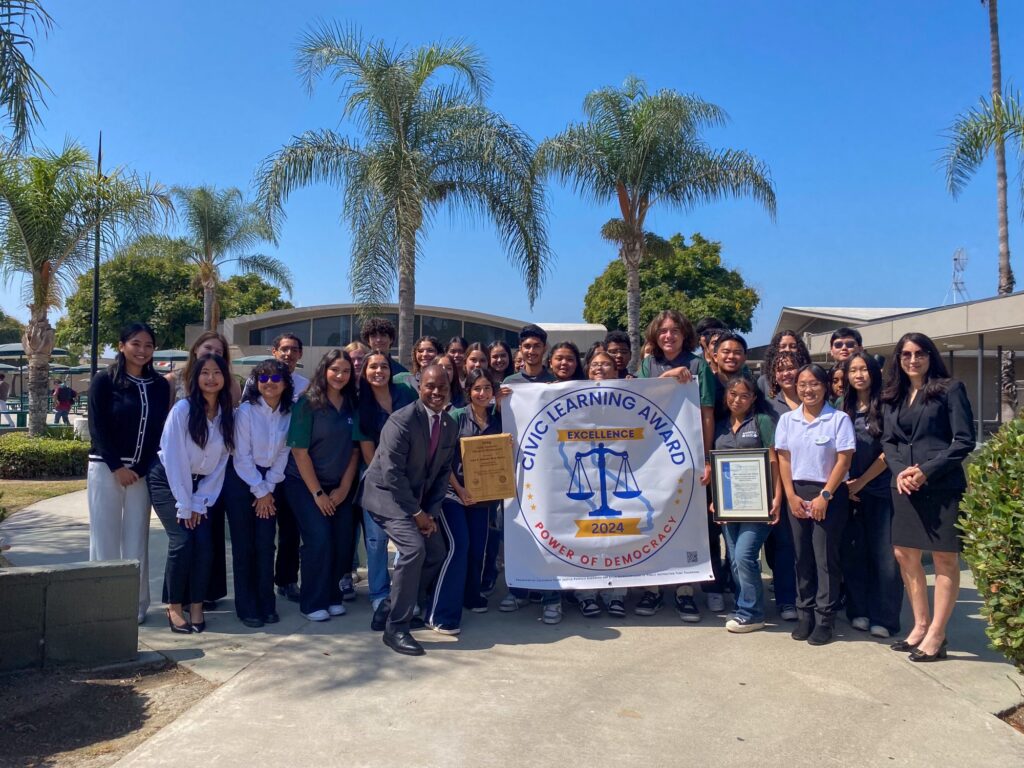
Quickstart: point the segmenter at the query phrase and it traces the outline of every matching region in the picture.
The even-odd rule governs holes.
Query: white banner
[[[708,547],[706,491],[699,481],[704,464],[697,382],[681,385],[669,378],[512,385],[513,393],[503,404],[503,428],[514,436],[517,498],[505,504],[505,558],[507,584],[533,590],[640,586],[705,581],[712,577]]]

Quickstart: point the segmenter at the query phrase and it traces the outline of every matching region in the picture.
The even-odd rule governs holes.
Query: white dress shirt
[[[240,479],[247,484],[255,497],[260,498],[274,491],[276,485],[282,482],[290,451],[286,443],[292,412],[282,413],[279,407],[272,411],[261,396],[256,403],[243,402],[235,413],[235,431],[234,468]],[[262,476],[257,467],[268,468],[266,476]]]
[[[188,519],[194,512],[205,515],[208,507],[216,501],[222,489],[228,457],[221,432],[221,414],[219,410],[213,420],[207,420],[207,442],[205,448],[200,448],[191,438],[188,427],[189,413],[189,401],[182,400],[175,403],[165,423],[160,442],[159,457],[165,469],[170,489],[176,501],[177,518]],[[203,476],[193,494],[193,478],[196,474]]]
[[[782,415],[777,425],[775,435],[775,446],[777,450],[790,451],[791,476],[794,481],[827,483],[839,452],[856,450],[856,439],[853,424],[846,413],[838,411],[826,402],[818,416],[810,422],[805,421],[803,405]]]
[[[291,373],[293,384],[293,401],[297,401],[309,386],[309,379],[297,372]]]

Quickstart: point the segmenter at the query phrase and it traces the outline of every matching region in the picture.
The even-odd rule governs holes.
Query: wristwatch
[[[315,498],[319,498],[325,494],[324,490],[322,488],[317,490],[315,494],[314,493]]]
[[[823,489],[820,494],[821,498],[822,498],[827,502],[833,498],[833,494],[826,489]]]

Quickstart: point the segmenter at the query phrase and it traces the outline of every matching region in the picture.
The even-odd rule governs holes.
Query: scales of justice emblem
[[[621,517],[622,512],[612,508],[609,504],[608,475],[608,456],[618,460],[611,494],[617,499],[634,499],[642,494],[629,462],[629,455],[627,451],[619,451],[606,447],[604,443],[599,443],[592,450],[575,453],[573,469],[570,476],[569,490],[565,493],[569,499],[580,501],[590,500],[596,495],[589,478],[584,460],[591,457],[596,457],[600,505],[588,513],[588,517]]]

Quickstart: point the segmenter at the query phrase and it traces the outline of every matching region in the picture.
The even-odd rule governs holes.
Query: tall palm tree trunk
[[[994,148],[997,180],[998,234],[999,257],[998,262],[999,276],[997,293],[1001,296],[1013,293],[1015,282],[1010,261],[1008,226],[1007,180],[1005,146],[1002,132],[997,132]],[[1000,362],[1001,417],[1003,421],[1013,420],[1017,406],[1014,350],[1004,350]],[[1001,108],[1001,58],[998,23],[998,0],[987,0],[989,18],[993,105]]]
[[[398,293],[398,333],[399,361],[408,368],[412,364],[411,352],[414,341],[415,295],[415,258],[416,246],[415,235],[400,238],[399,246]]]
[[[642,358],[643,343],[640,328],[640,310],[641,300],[640,277],[640,264],[643,255],[641,243],[633,242],[628,242],[623,245],[622,256],[626,269],[627,285],[627,328],[633,353],[629,367],[631,371],[635,372]]]
[[[29,376],[28,388],[29,392],[29,435],[37,437],[44,435],[46,431],[50,355],[54,345],[54,330],[49,324],[46,308],[32,304],[30,308],[30,319],[22,338],[25,355],[28,360]]]
[[[215,330],[216,320],[214,314],[214,309],[216,297],[215,294],[215,286],[204,281],[203,288],[204,314],[204,330],[209,331]]]

